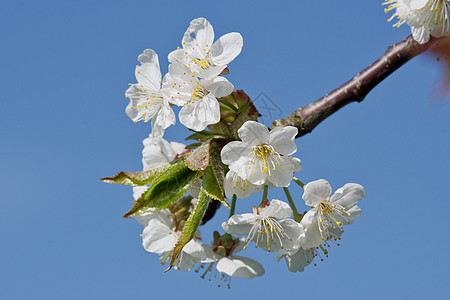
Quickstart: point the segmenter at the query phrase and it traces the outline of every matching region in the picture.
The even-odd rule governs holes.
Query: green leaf
[[[150,184],[163,173],[172,168],[183,160],[176,160],[176,161],[169,163],[163,165],[146,171],[138,172],[121,172],[112,177],[105,177],[100,180],[107,183],[112,183],[119,184],[135,186],[141,186]]]
[[[197,132],[196,132],[184,139],[187,140],[195,140],[199,141],[204,142],[213,138],[223,138],[224,136],[216,134],[216,133],[203,130],[205,131]]]
[[[228,127],[229,126],[226,121],[225,122],[222,118],[218,123],[209,125],[208,127],[212,133],[213,132],[215,134],[214,138],[228,138],[232,137],[232,136]]]
[[[183,248],[188,242],[192,240],[195,235],[197,231],[201,221],[207,209],[210,202],[210,199],[207,194],[203,188],[201,188],[199,198],[194,208],[186,222],[175,246],[172,255],[169,268],[166,271],[170,270],[174,265],[180,255]]]
[[[230,210],[230,206],[226,200],[224,196],[224,189],[223,191],[224,183],[224,171],[218,147],[213,144],[210,148],[210,155],[209,153],[210,161],[209,165],[206,169],[203,174],[203,178],[202,185],[208,195],[212,198],[221,202],[225,206]]]
[[[162,173],[159,173],[157,178],[154,179],[149,189],[141,195],[141,197],[135,201],[132,209],[123,216],[126,218],[132,217],[144,213],[149,208],[163,209],[168,207],[184,196],[192,185],[199,177],[201,173],[192,170],[188,168],[184,160],[182,160],[178,163],[173,165]]]
[[[197,171],[204,171],[207,167],[209,163],[209,150],[210,146],[209,141],[208,141],[194,151],[188,155],[186,157],[186,163],[188,167],[192,170]]]

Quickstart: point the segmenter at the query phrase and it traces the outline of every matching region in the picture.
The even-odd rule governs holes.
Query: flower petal
[[[219,272],[224,273],[232,277],[240,278],[244,277],[245,278],[251,279],[256,276],[260,276],[264,274],[264,270],[261,264],[251,259],[243,257],[237,256],[231,256],[230,258],[224,257],[219,260],[217,264],[216,268]]]
[[[243,39],[240,33],[233,32],[222,36],[212,45],[211,49],[211,53],[212,59],[215,65],[226,65],[232,61],[236,57],[239,55],[243,46]]]
[[[365,190],[361,185],[354,183],[346,183],[343,187],[339,189],[334,193],[330,199],[330,202],[333,203],[338,204],[342,206],[346,209],[353,207],[356,203],[362,200],[365,195]]]
[[[270,172],[271,177],[268,178],[268,182],[269,181],[278,187],[285,187],[289,186],[293,178],[293,174],[295,170],[296,165],[294,163],[297,161],[293,161],[292,162],[291,157],[280,157],[278,160],[279,165],[275,166]]]
[[[273,217],[278,219],[282,219],[289,218],[292,214],[292,210],[289,205],[285,202],[275,199],[271,200],[271,201],[269,206],[261,210],[261,216],[266,217]]]
[[[239,235],[248,235],[255,222],[257,218],[257,216],[251,213],[245,213],[247,214],[235,215],[231,216],[228,220],[227,222],[223,222],[222,227],[227,233]]]
[[[285,260],[288,268],[291,272],[303,272],[305,267],[309,265],[313,260],[314,256],[313,257],[313,252],[310,250],[305,250],[301,248],[297,251],[297,252],[291,255],[289,255],[285,256]]]
[[[172,250],[176,243],[178,239],[178,235],[174,234],[172,230],[158,219],[151,219],[148,224],[144,229],[142,234],[143,240],[143,246],[148,252],[161,253]]]
[[[241,127],[238,131],[238,134],[241,140],[251,146],[261,145],[269,143],[269,131],[266,126],[260,123],[253,121],[246,121]]]
[[[224,97],[230,95],[233,91],[234,87],[226,78],[218,76],[210,80],[202,80],[201,83],[203,86],[217,98]]]
[[[224,146],[221,151],[221,158],[223,163],[227,165],[231,165],[237,161],[242,157],[246,157],[252,152],[252,148],[247,144],[243,142],[237,141],[232,141]]]
[[[136,66],[135,75],[137,80],[139,84],[145,86],[145,88],[149,89],[153,91],[158,91],[161,86],[161,75],[158,57],[155,51],[151,49],[147,49],[140,55],[139,55],[138,59],[142,66]]]
[[[297,151],[297,147],[295,143],[295,138],[298,132],[298,128],[291,126],[284,127],[275,127],[270,133],[270,137],[269,144],[273,147],[275,151],[282,155],[291,155]]]
[[[231,170],[227,173],[224,184],[225,193],[226,197],[230,198],[235,194],[239,199],[243,199],[249,197],[253,193],[255,193],[262,189],[262,186],[255,185],[241,178],[237,173]]]
[[[209,50],[213,42],[214,38],[214,33],[212,25],[204,18],[198,18],[191,21],[189,26],[184,35],[182,41],[184,49],[188,49],[196,52],[199,58],[204,58]]]
[[[314,181],[307,184],[306,184],[302,198],[305,200],[306,205],[310,206],[311,207],[315,206],[321,202],[329,197],[331,193],[331,187],[327,180],[321,179],[320,180]]]

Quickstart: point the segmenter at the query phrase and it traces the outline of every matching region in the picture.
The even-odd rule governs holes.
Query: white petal
[[[240,33],[233,32],[222,36],[212,45],[211,49],[211,53],[212,59],[215,65],[226,65],[232,61],[238,55],[239,55],[243,46],[243,39]]]
[[[351,215],[349,216],[347,216],[346,219],[348,222],[348,224],[352,224],[356,218],[358,218],[361,214],[361,209],[357,206],[355,205],[346,212]],[[347,224],[343,223],[341,223],[345,225]]]
[[[244,199],[248,197],[253,193],[255,193],[262,189],[262,186],[258,186],[251,183],[243,179],[234,171],[231,170],[227,173],[224,184],[225,193],[226,197],[230,198],[235,195],[240,199]]]
[[[286,256],[285,259],[287,265],[289,270],[292,272],[303,272],[305,267],[311,263],[313,259],[313,253],[310,249],[310,251],[300,248],[297,252],[291,255]]]
[[[233,216],[229,218],[227,222],[222,223],[222,227],[227,233],[239,235],[248,235],[255,222],[257,218],[256,215],[250,213],[246,213],[246,214],[237,215],[233,215]]]
[[[351,208],[353,206],[358,202],[362,200],[365,194],[364,188],[360,185],[355,183],[347,183],[341,188],[336,191],[330,199],[330,203],[335,203],[340,205],[347,209]]]
[[[187,253],[193,256],[194,257],[201,259],[205,259],[206,258],[206,254],[205,253],[204,248],[201,243],[193,239],[187,243],[183,248],[183,252]]]
[[[289,238],[284,240],[283,245],[286,251],[294,251],[301,247],[301,244],[299,240],[300,236],[304,235],[304,229],[302,225],[291,219],[284,219],[279,221],[280,226],[282,227],[285,233]]]
[[[145,227],[147,226],[149,221],[152,219],[159,218],[159,216],[157,213],[150,211],[141,215],[135,216],[136,221],[140,224]]]
[[[152,127],[156,126],[160,126],[161,128],[165,129],[172,125],[176,124],[176,118],[174,113],[167,99],[164,99],[159,111],[158,112],[152,120]]]
[[[249,146],[249,145],[243,142],[235,141],[231,141],[233,142],[230,142],[222,148],[221,153],[221,158],[223,163],[227,165],[231,165],[237,161],[242,157],[247,157],[253,150]]]
[[[417,10],[422,8],[430,1],[428,0],[412,0],[410,4],[410,8],[413,10]]]
[[[195,51],[200,58],[205,57],[213,42],[214,38],[214,33],[213,28],[209,22],[204,18],[198,18],[191,21],[190,25],[185,33],[182,41],[183,43],[183,48]],[[206,51],[202,50],[205,49]]]
[[[186,149],[186,145],[182,143],[174,142],[170,142],[170,144],[173,150],[178,154],[179,154],[183,153]]]
[[[221,258],[217,264],[216,268],[219,272],[224,273],[232,277],[241,278],[243,277],[251,279],[256,276],[260,276],[264,274],[264,270],[261,264],[251,259],[237,256],[232,256],[229,258],[225,257]]]
[[[292,161],[290,157],[282,157],[277,161],[281,164],[279,165],[274,167],[274,169],[270,170],[270,174],[273,176],[268,178],[268,180],[276,186],[279,187],[285,187],[289,186],[293,178],[293,174],[296,169],[296,165],[294,165],[295,161]]]
[[[305,200],[306,205],[310,206],[311,207],[315,206],[321,202],[329,197],[331,193],[331,187],[327,180],[321,179],[320,180],[314,181],[307,184],[306,184],[302,198]]]
[[[428,30],[424,30],[426,29],[422,26],[423,27],[411,27],[411,31],[414,39],[421,44],[424,44],[428,42],[430,38],[430,34]]]
[[[180,122],[188,128],[196,131],[200,131],[206,128],[210,124],[217,124],[220,120],[220,108],[219,104],[217,100],[212,94],[208,94],[200,100],[196,102],[186,105],[180,110],[179,116]]]
[[[217,98],[224,97],[230,95],[233,91],[234,87],[226,78],[218,76],[210,80],[202,80],[201,83],[203,86]]]
[[[253,121],[246,121],[241,127],[238,131],[238,134],[241,140],[251,146],[254,146],[264,144],[269,144],[269,131],[266,126],[260,123]]]
[[[305,235],[301,242],[301,245],[304,250],[317,247],[324,242],[325,235],[323,238],[321,234],[318,223],[318,219],[317,217],[312,220],[312,222],[309,226],[305,228]]]
[[[138,59],[142,66],[136,66],[135,74],[137,79],[138,83],[153,91],[159,90],[161,86],[161,75],[159,63],[157,54],[151,49],[146,49],[138,58]]]
[[[297,147],[295,143],[295,137],[299,131],[296,127],[288,126],[285,127],[275,127],[270,133],[270,137],[269,144],[273,147],[275,151],[282,155],[291,155],[297,151]]]
[[[210,66],[206,69],[198,68],[195,70],[195,74],[199,77],[205,79],[211,79],[220,75],[223,70],[224,70],[226,66],[222,65],[219,65],[215,66]],[[191,67],[193,68],[192,64]]]
[[[144,229],[142,236],[143,236],[143,246],[148,252],[161,253],[172,250],[176,243],[178,239],[178,235],[174,234],[171,229],[164,224],[158,219],[152,219]]]
[[[271,201],[269,206],[265,208],[261,211],[261,216],[266,217],[273,217],[279,219],[289,218],[292,214],[292,211],[289,205],[285,202],[275,199],[271,200]]]

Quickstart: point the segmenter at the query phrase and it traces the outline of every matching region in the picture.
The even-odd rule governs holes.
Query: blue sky
[[[307,1],[170,1],[10,1],[1,6],[0,31],[3,42],[0,48],[2,104],[0,112],[0,183],[1,218],[0,299],[146,299],[169,296],[178,299],[214,295],[215,299],[285,297],[367,299],[446,299],[450,280],[447,237],[450,185],[450,138],[450,103],[435,98],[434,89],[442,74],[433,56],[422,56],[414,59],[375,88],[362,103],[349,105],[325,121],[310,134],[296,140],[304,169],[297,175],[305,182],[321,178],[328,179],[335,190],[348,182],[358,182],[366,188],[366,196],[360,204],[363,214],[345,233],[340,247],[333,247],[329,258],[302,273],[289,273],[284,263],[277,263],[273,255],[250,250],[247,255],[263,263],[267,273],[262,278],[232,280],[232,289],[217,288],[217,283],[200,279],[197,273],[164,272],[155,255],[145,252],[139,238],[142,228],[133,220],[122,219],[132,202],[131,188],[100,183],[99,179],[121,170],[134,171],[141,169],[142,140],[150,133],[149,123],[132,124],[124,112],[127,103],[123,94],[129,82],[133,82],[137,56],[148,47],[159,53],[162,73],[168,69],[167,54],[178,46],[191,19],[204,16],[212,23],[217,37],[232,31],[240,32],[244,38],[243,52],[230,65],[228,79],[254,99],[263,91],[279,108],[283,116],[329,92],[356,74],[383,54],[385,48],[409,35],[409,27],[394,29],[388,24],[380,1]],[[182,142],[188,131],[178,125],[166,131],[166,139]],[[228,215],[223,207],[216,218],[202,232],[207,238]],[[259,197],[238,202],[237,211],[242,212],[259,201]],[[300,210],[306,210],[301,201],[301,190],[293,187],[292,192]],[[286,200],[281,192],[270,192],[270,197]]]

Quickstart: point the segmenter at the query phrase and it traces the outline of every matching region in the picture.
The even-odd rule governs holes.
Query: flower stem
[[[263,195],[263,199],[262,199],[263,201],[267,199],[268,193],[268,185],[265,185],[264,188]]]
[[[293,179],[293,181],[297,183],[298,185],[304,189],[305,184],[301,182],[298,178],[294,176]]]
[[[294,215],[294,219],[296,222],[300,222],[303,217],[303,215],[300,215],[297,210],[294,203],[291,195],[287,187],[283,187],[285,193],[287,198],[288,198],[289,203]]]
[[[235,211],[236,202],[237,196],[234,194],[232,198],[231,208],[230,209],[230,213],[229,217],[233,216]]]

